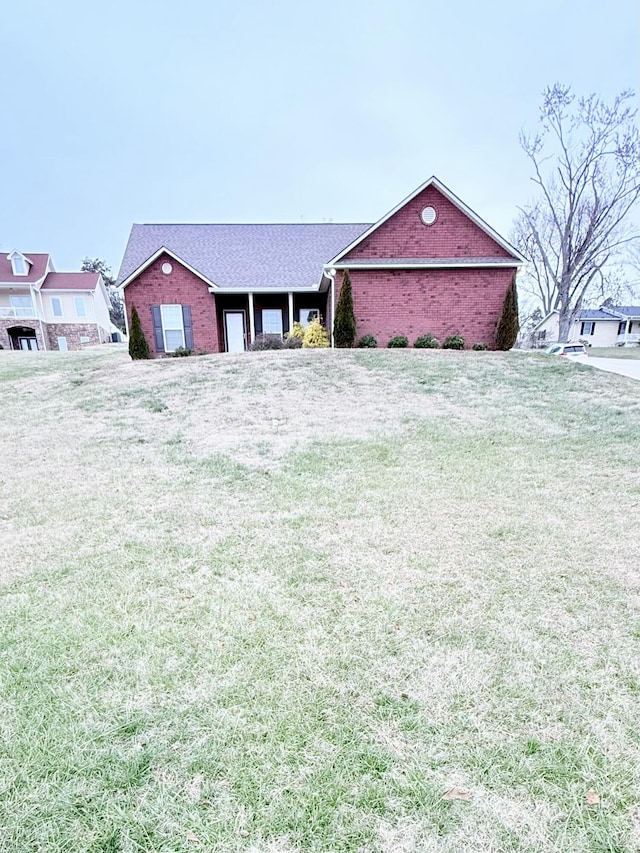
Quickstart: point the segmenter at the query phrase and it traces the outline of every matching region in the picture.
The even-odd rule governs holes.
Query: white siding
[[[45,323],[75,323],[84,324],[97,322],[92,292],[41,290]],[[81,297],[85,299],[86,317],[78,317],[76,312],[75,299]],[[54,316],[51,302],[52,298],[60,299],[62,310],[62,317]]]

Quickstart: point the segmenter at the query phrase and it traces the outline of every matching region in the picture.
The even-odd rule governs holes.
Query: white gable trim
[[[466,205],[450,190],[434,176],[432,176],[373,225],[324,266],[329,267],[334,265],[360,243],[428,187],[433,186],[463,213],[521,264],[525,264],[526,260],[516,249],[503,238],[470,208]]]
[[[159,257],[163,254],[168,255],[191,272],[216,291],[219,290],[218,286],[212,281],[199,272],[176,254],[164,246],[163,246],[131,273],[117,288],[122,291]]]
[[[399,264],[390,262],[385,263],[383,258],[378,261],[367,263],[349,263],[349,262],[329,264],[325,265],[325,269],[331,265],[336,269],[346,269],[353,273],[359,269],[369,270],[370,269],[394,269],[398,270],[415,269],[432,269],[455,268],[471,269],[484,268],[504,268],[508,269],[521,266],[521,262],[514,260],[503,259],[495,261],[483,261],[474,263],[464,262],[414,263]]]

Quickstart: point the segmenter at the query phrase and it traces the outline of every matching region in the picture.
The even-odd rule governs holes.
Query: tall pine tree
[[[129,340],[129,355],[133,360],[146,359],[150,359],[150,350],[142,329],[140,320],[136,307],[132,306]]]
[[[506,293],[503,305],[502,314],[497,326],[495,336],[495,345],[497,350],[508,351],[513,347],[516,341],[519,329],[517,292],[516,287],[516,277],[514,273],[512,281]]]
[[[334,326],[334,342],[336,347],[341,348],[349,348],[353,347],[356,336],[356,324],[353,303],[351,279],[348,271],[345,271],[342,285],[337,305]]]

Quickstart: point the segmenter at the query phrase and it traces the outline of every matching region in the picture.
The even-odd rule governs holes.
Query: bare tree
[[[514,241],[530,262],[528,274],[529,287],[541,301],[545,313],[559,310],[560,339],[565,340],[586,297],[598,288],[604,293],[607,280],[628,244],[640,237],[632,226],[631,217],[640,196],[640,137],[635,122],[636,112],[628,105],[634,94],[625,90],[609,105],[595,95],[577,99],[569,87],[557,84],[545,90],[540,115],[540,128],[535,135],[521,134],[521,144],[533,167],[533,180],[538,189],[537,200],[521,208],[514,227]]]
[[[111,322],[118,327],[121,331],[125,332],[124,309],[124,304],[119,291],[115,288],[115,278],[112,274],[111,267],[99,258],[92,259],[85,257],[81,266],[81,271],[86,272],[100,273],[104,281],[109,298],[109,309]]]

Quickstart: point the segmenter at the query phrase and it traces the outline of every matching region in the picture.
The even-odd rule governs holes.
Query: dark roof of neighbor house
[[[162,248],[167,249],[207,279],[222,288],[276,288],[285,290],[306,289],[319,285],[322,275],[322,266],[369,228],[371,224],[353,223],[301,223],[297,224],[133,224],[118,277],[117,283],[121,284]]]
[[[640,306],[610,306],[612,307],[606,310],[629,317],[640,317]]]
[[[14,276],[11,262],[8,258],[8,253],[0,253],[0,282],[7,283],[28,284],[41,280],[45,274],[50,257],[48,253],[22,253],[31,264],[27,275]]]
[[[41,289],[74,290],[93,291],[97,287],[100,276],[100,273],[76,272],[68,273],[49,273],[44,282]]]
[[[617,321],[626,318],[632,318],[640,317],[640,306],[612,306],[610,307],[595,309],[582,309],[578,316],[578,320],[602,320]]]
[[[583,320],[619,320],[619,317],[615,316],[611,312],[606,312],[600,309],[582,309],[576,319]]]

